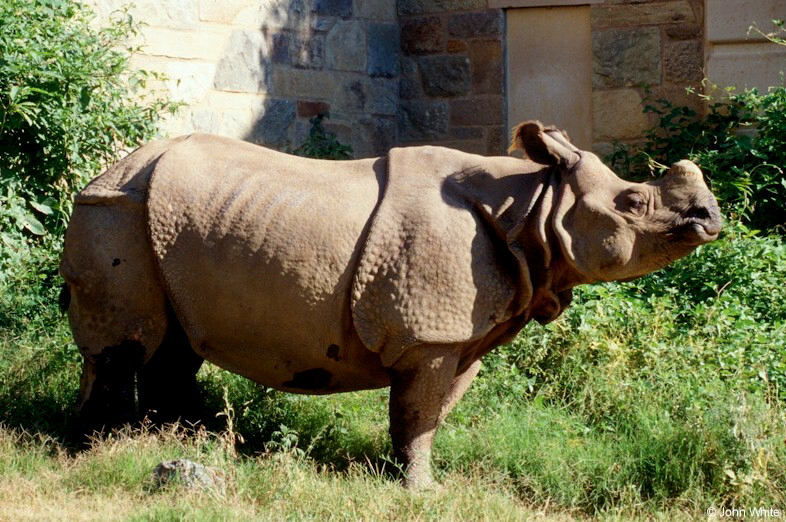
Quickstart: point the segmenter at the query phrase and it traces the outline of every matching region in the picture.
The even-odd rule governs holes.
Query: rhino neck
[[[500,219],[501,223],[517,223],[507,231],[506,237],[509,249],[517,259],[522,268],[520,272],[528,277],[528,285],[531,289],[531,298],[528,302],[522,301],[518,303],[518,314],[523,314],[529,319],[534,319],[543,325],[557,318],[572,301],[572,288],[585,282],[583,277],[565,258],[557,236],[552,226],[552,217],[556,206],[560,175],[556,169],[549,169],[544,186],[531,206],[524,212],[520,209],[511,208],[510,213],[517,218]]]

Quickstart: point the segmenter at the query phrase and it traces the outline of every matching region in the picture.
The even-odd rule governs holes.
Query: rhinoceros
[[[198,134],[144,145],[94,180],[76,197],[60,268],[68,289],[67,309],[74,340],[84,358],[79,407],[82,414],[108,424],[131,418],[137,409],[133,391],[137,387],[139,411],[177,414],[194,392],[195,376],[203,360],[278,390],[308,395],[390,387],[390,434],[395,455],[406,468],[406,486],[425,487],[433,484],[430,456],[434,432],[477,375],[484,354],[510,340],[532,319],[544,324],[556,319],[571,301],[571,289],[579,284],[636,278],[660,268],[719,236],[722,224],[718,207],[697,166],[686,160],[675,163],[661,180],[636,184],[618,178],[595,154],[574,147],[563,132],[530,120],[514,128],[512,148],[523,149],[527,157],[482,157],[433,145],[392,149],[386,157],[336,162],[295,157],[229,138]]]

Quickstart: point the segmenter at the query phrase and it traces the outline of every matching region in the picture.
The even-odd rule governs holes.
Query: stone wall
[[[330,112],[326,127],[337,133],[342,142],[352,144],[357,157],[382,154],[397,142],[399,54],[399,34],[395,4],[385,0],[197,0],[135,0],[134,18],[144,22],[140,43],[144,51],[133,59],[136,66],[167,74],[170,79],[164,87],[174,99],[182,100],[186,105],[177,118],[168,122],[167,131],[174,135],[198,131],[233,136],[284,150],[298,145],[308,136],[309,118],[321,112]],[[88,0],[97,8],[100,20],[105,20],[128,0]]]
[[[699,87],[703,76],[704,0],[673,0],[642,2],[638,0],[606,0],[591,7],[593,70],[592,76],[593,130],[594,148],[602,152],[608,151],[612,141],[638,141],[655,122],[654,116],[643,114],[642,103],[648,95],[652,100],[663,98],[700,108],[697,97],[687,97],[685,87],[690,85]]]
[[[505,129],[503,38],[504,15],[501,9],[486,9],[486,0],[398,0],[399,21],[401,28],[401,62],[399,132],[399,142],[403,144],[433,143],[481,154],[502,154],[507,140]]]
[[[489,0],[136,0],[135,18],[145,23],[142,35],[143,53],[134,58],[137,66],[167,74],[170,78],[165,87],[173,98],[186,103],[180,115],[168,123],[170,135],[201,131],[238,137],[281,149],[296,147],[308,136],[308,119],[321,112],[331,113],[326,126],[354,148],[356,158],[381,154],[394,145],[435,143],[484,154],[503,154],[508,139],[506,118],[505,53],[505,14],[501,8],[489,9]],[[642,103],[648,91],[653,98],[665,97],[677,103],[698,101],[685,95],[685,85],[698,85],[702,78],[704,35],[704,0],[591,0],[592,85],[582,97],[592,108],[592,141],[596,150],[605,151],[613,141],[638,141],[654,121],[642,112]],[[84,0],[94,5],[103,21],[128,0]],[[510,6],[544,5],[544,1],[511,0],[492,4]],[[554,46],[569,36],[555,28]]]

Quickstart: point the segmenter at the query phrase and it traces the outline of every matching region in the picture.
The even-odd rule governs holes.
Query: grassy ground
[[[442,490],[414,495],[399,488],[388,436],[385,390],[320,397],[295,396],[272,391],[206,364],[199,374],[204,423],[196,428],[138,426],[85,442],[72,411],[77,392],[80,357],[70,341],[67,325],[56,309],[57,290],[48,259],[18,267],[0,286],[0,520],[282,520],[401,520],[517,520],[536,519],[671,520],[706,518],[708,508],[786,508],[786,413],[783,390],[786,373],[786,289],[786,249],[779,241],[737,234],[694,255],[672,269],[627,285],[601,285],[580,290],[567,314],[549,326],[529,325],[515,341],[486,359],[481,374],[436,437],[434,462]],[[191,491],[177,484],[156,488],[150,472],[159,461],[183,457],[214,467],[227,479],[227,491]]]

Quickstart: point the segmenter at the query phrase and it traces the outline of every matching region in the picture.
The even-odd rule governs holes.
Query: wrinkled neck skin
[[[557,318],[572,301],[572,287],[591,281],[586,276],[577,271],[565,256],[552,226],[553,215],[558,201],[561,181],[561,174],[558,168],[546,168],[545,172],[544,189],[531,209],[522,221],[522,226],[507,231],[506,237],[509,247],[525,270],[521,270],[521,277],[528,277],[531,288],[531,298],[528,303],[522,302],[518,303],[519,312],[526,314],[527,321],[533,319],[543,325]]]
[[[542,166],[526,161],[532,171],[521,173],[521,164],[517,173],[497,178],[498,186],[490,197],[488,190],[472,190],[483,183],[488,188],[488,174],[482,171],[466,172],[457,180],[461,188],[462,196],[485,217],[487,224],[512,255],[504,262],[506,273],[515,277],[517,290],[510,306],[511,316],[525,322],[534,319],[543,324],[556,319],[569,304],[573,287],[589,281],[587,277],[581,274],[566,260],[552,226],[552,220],[561,180],[560,169]]]

